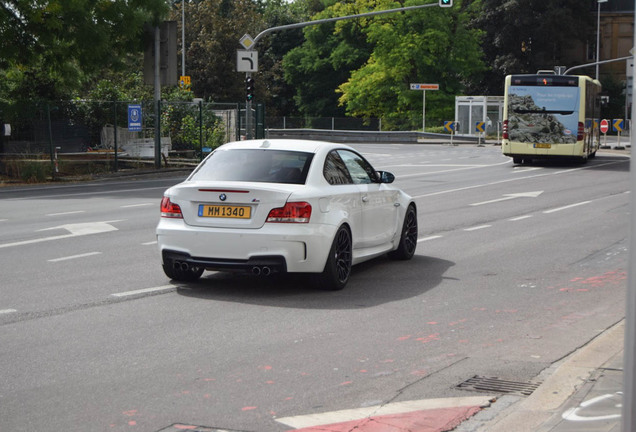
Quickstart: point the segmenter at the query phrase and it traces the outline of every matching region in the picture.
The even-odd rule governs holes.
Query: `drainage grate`
[[[462,390],[467,390],[483,392],[494,392],[508,394],[516,394],[524,396],[529,396],[538,388],[541,383],[518,382],[503,380],[496,377],[485,377],[477,375],[460,384],[456,387]]]

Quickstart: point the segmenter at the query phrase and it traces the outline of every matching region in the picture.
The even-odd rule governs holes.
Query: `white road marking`
[[[501,184],[523,180],[555,175],[572,173],[577,171],[592,168],[590,167],[582,167],[580,168],[576,168],[565,171],[561,171],[554,173],[551,172],[531,175],[522,177],[513,178],[486,183],[473,185],[454,189],[443,190],[422,195],[412,196],[413,199],[417,199],[463,191],[491,186]],[[429,173],[424,173],[400,176],[400,179],[404,178],[421,176],[441,173],[439,172],[433,172]],[[594,165],[594,168],[599,168],[603,166],[612,165],[620,163],[624,163],[624,161],[617,161],[615,162],[611,162]],[[492,165],[484,165],[480,167],[488,167],[510,163],[510,161]],[[453,172],[457,170],[449,170]]]
[[[141,244],[145,246],[150,245],[156,245],[157,243],[156,239],[155,241],[147,242]]]
[[[17,311],[16,309],[2,309],[1,311],[0,309],[0,314],[6,314],[18,312]]]
[[[585,202],[581,202],[561,207],[549,210],[547,210],[542,213],[547,214],[548,214],[568,209],[591,203],[593,201],[583,201]]]
[[[101,254],[103,252],[91,252],[87,253],[70,256],[53,259],[50,259],[47,261],[52,262],[58,262],[76,259],[86,257],[97,255]]]
[[[285,425],[298,429],[340,423],[372,417],[407,413],[417,411],[448,408],[453,408],[471,406],[488,407],[491,403],[492,396],[475,396],[473,397],[443,398],[423,400],[408,401],[375,406],[324,413],[288,417],[276,419],[276,421]]]
[[[509,221],[518,221],[526,219],[533,217],[533,215],[523,215],[525,216],[521,216],[509,219]]]
[[[142,207],[153,206],[157,204],[155,203],[139,203],[141,204],[137,204],[120,206],[120,208],[127,208]]]
[[[164,286],[154,287],[125,292],[111,294],[111,296],[117,297],[121,298],[122,297],[132,296],[149,293],[155,292],[168,291],[173,290],[177,288],[177,286],[171,285],[166,285]]]
[[[8,219],[0,219],[0,222],[4,222],[9,220]]]
[[[420,239],[419,238],[417,242],[419,243],[421,242],[428,241],[444,237],[440,235],[432,235],[434,236],[425,237]]]
[[[536,191],[532,192],[518,193],[510,194],[506,194],[501,198],[494,199],[492,200],[475,203],[470,204],[470,206],[478,206],[505,201],[517,198],[536,198],[544,192],[542,191]]]
[[[474,231],[483,229],[488,228],[489,228],[493,225],[480,225],[482,226],[477,226],[469,228],[465,228],[464,231]]]
[[[84,213],[87,211],[81,210],[77,211],[71,211],[67,212],[55,213],[46,214],[46,216],[59,216],[75,214]]]
[[[39,230],[37,232],[60,229],[64,229],[71,232],[67,234],[15,242],[11,243],[0,244],[0,249],[16,246],[20,246],[37,243],[62,239],[85,235],[104,233],[105,232],[117,231],[118,229],[109,224],[122,221],[120,220],[113,220],[115,221],[98,222],[63,225]]]

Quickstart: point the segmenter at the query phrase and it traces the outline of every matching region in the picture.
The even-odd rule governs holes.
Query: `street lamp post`
[[[185,76],[185,24],[185,1],[187,0],[182,0],[182,76]]]
[[[601,4],[609,1],[607,0],[597,0],[597,26],[596,53],[596,57],[595,61],[597,62],[596,67],[596,75],[595,77],[598,81],[599,77],[599,66],[598,62],[600,61],[600,14]]]

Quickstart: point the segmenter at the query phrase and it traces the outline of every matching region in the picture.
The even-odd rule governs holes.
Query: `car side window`
[[[339,150],[338,153],[346,166],[349,172],[354,184],[368,184],[377,182],[377,174],[373,168],[363,157],[356,153],[346,150]]]
[[[332,185],[352,184],[353,182],[345,164],[337,152],[333,151],[326,158],[323,170],[323,174],[328,183]]]

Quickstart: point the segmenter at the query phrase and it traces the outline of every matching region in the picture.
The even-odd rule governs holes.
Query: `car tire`
[[[204,268],[200,267],[191,266],[187,270],[179,269],[175,269],[171,262],[169,265],[163,264],[163,269],[166,276],[173,280],[177,281],[186,282],[192,282],[198,280],[204,271]]]
[[[388,253],[388,256],[393,259],[400,260],[408,260],[412,258],[416,250],[418,237],[418,225],[416,209],[414,205],[410,205],[407,210],[405,216],[400,239],[397,249]]]
[[[336,233],[323,272],[313,279],[318,288],[325,290],[340,290],[345,287],[350,277],[352,266],[352,241],[351,234],[347,226],[341,226]]]

